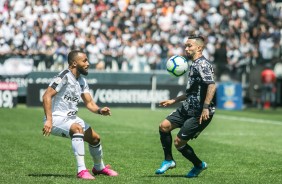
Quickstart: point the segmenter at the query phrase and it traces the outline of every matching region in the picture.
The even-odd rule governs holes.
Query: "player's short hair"
[[[192,34],[193,35],[189,35],[188,38],[189,39],[194,39],[197,45],[201,46],[203,50],[205,46],[205,41],[204,37],[200,35]]]
[[[188,38],[188,39],[192,39],[201,40],[203,42],[205,42],[205,40],[203,36],[202,35],[198,35],[192,34],[193,35],[189,35]]]
[[[83,51],[77,50],[72,50],[68,55],[68,64],[71,65],[79,53],[85,53]]]

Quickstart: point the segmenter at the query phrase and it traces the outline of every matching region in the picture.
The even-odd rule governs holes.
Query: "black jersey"
[[[214,78],[214,73],[212,65],[204,56],[201,57],[192,62],[188,75],[188,80],[186,90],[186,94],[187,98],[183,103],[184,108],[187,112],[189,116],[198,116],[201,114],[206,96],[208,84],[213,84],[215,83]],[[214,99],[211,103],[211,104],[209,109],[212,114],[214,113]]]

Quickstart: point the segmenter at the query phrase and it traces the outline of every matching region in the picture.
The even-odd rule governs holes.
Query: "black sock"
[[[165,160],[169,160],[167,161],[173,160],[172,151],[172,137],[170,132],[168,133],[163,132],[159,131],[161,143],[163,148]]]
[[[191,146],[190,147],[187,143],[185,146],[177,150],[180,152],[181,152],[183,156],[193,163],[194,166],[198,167],[200,166],[202,162],[196,155],[194,151]]]

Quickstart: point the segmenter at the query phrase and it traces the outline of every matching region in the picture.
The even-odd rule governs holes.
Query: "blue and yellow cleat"
[[[168,169],[172,169],[176,167],[176,165],[175,161],[171,160],[170,161],[164,160],[162,163],[160,168],[156,170],[155,174],[161,174],[165,173]]]
[[[197,177],[203,170],[207,169],[207,163],[206,162],[202,162],[202,166],[200,167],[193,167],[190,172],[185,176],[188,178],[190,178]]]

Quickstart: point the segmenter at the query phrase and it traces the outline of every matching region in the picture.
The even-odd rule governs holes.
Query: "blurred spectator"
[[[206,18],[209,23],[209,24],[211,27],[213,29],[217,27],[218,27],[218,26],[221,22],[223,18],[221,17],[223,16],[218,13],[216,8],[215,7],[211,7],[208,11],[208,14]]]
[[[263,86],[262,87],[262,95],[261,99],[262,107],[265,109],[267,109],[271,107],[274,108],[276,108],[276,76],[273,70],[269,68],[267,68],[263,70],[261,74],[261,78]]]
[[[86,47],[86,52],[88,55],[89,62],[90,64],[90,68],[95,69],[97,64],[100,60],[103,60],[103,56],[100,49],[97,44],[96,39],[96,38],[94,35],[90,37],[90,42]]]
[[[12,41],[12,47],[15,49],[20,50],[24,50],[24,35],[22,31],[21,32],[20,27],[16,27],[15,30]]]
[[[142,72],[146,71],[148,67],[146,53],[146,49],[144,45],[144,40],[143,42],[142,40],[138,42],[137,51],[137,59],[139,62],[139,68],[141,72]]]
[[[135,44],[137,43],[130,40],[125,43],[125,46],[123,50],[123,56],[125,60],[128,65],[128,66],[129,71],[138,71],[139,69],[138,65],[140,64],[136,62],[138,62],[137,59],[137,48]]]
[[[27,48],[29,54],[33,54],[36,51],[37,47],[36,42],[37,44],[37,40],[36,36],[32,30],[30,30],[32,29],[28,30],[24,36],[24,44]]]
[[[11,49],[9,45],[10,44],[7,44],[4,38],[0,38],[0,64],[1,64],[6,60],[4,59],[8,58],[9,54],[11,53]]]
[[[112,69],[112,60],[113,60],[111,52],[110,47],[107,45],[105,49],[102,50],[102,54],[104,55],[104,59],[105,69],[110,70]]]
[[[259,50],[261,54],[261,62],[264,64],[271,64],[272,62],[273,57],[273,53],[274,41],[268,29],[263,26],[262,27],[262,32],[261,37],[259,41]]]
[[[35,68],[35,70],[43,70],[48,69],[55,70],[53,55],[54,54],[56,50],[56,46],[53,44],[56,42],[52,42],[52,36],[49,34],[42,34],[44,35],[39,35],[37,42],[37,50],[34,54],[33,56]]]
[[[161,58],[159,69],[164,70],[166,70],[166,62],[168,59],[168,52],[169,50],[168,45],[166,41],[167,40],[162,39],[160,42],[161,53],[160,54],[160,60]]]
[[[109,36],[108,40],[109,40],[108,46],[109,44],[109,49],[112,61],[110,61],[116,64],[117,64],[117,69],[120,70],[121,70],[123,59],[122,61],[121,54],[121,48],[120,50],[121,46],[121,39],[117,36],[119,35],[115,34],[111,33]],[[114,29],[113,30],[114,32]]]
[[[62,42],[58,42],[58,45],[53,56],[54,62],[54,66],[55,70],[63,70],[61,69],[66,68],[67,64],[67,55],[69,51],[68,47]]]
[[[224,42],[219,43],[219,41],[216,46],[214,47],[216,47],[214,55],[214,63],[216,67],[215,68],[215,72],[216,80],[219,81],[222,74],[226,74],[227,66],[228,63],[227,58],[227,54],[226,43]]]

